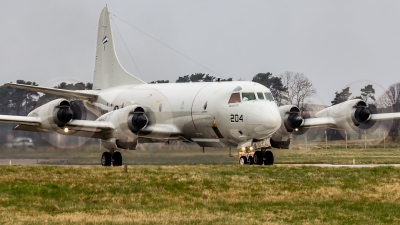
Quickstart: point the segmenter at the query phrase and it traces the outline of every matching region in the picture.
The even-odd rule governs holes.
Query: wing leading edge
[[[27,85],[10,83],[7,83],[3,85],[5,86],[22,89],[33,91],[41,92],[43,93],[50,94],[62,97],[73,98],[83,100],[88,100],[92,102],[97,100],[98,96],[94,91],[76,91],[60,89],[44,87]],[[88,93],[91,92],[93,93]]]
[[[42,126],[44,122],[38,117],[21,116],[0,115],[0,122],[9,123],[14,123],[19,124],[13,129],[20,130],[38,132],[54,132],[66,135],[101,138],[107,136],[111,130],[115,129],[114,125],[109,122],[100,121],[78,120],[73,120],[66,124],[62,129],[52,130],[47,129]],[[63,129],[68,128],[67,132]]]

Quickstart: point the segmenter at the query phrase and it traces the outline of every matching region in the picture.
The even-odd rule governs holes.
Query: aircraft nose
[[[264,135],[268,135],[276,131],[281,125],[281,119],[278,108],[277,107],[273,107],[273,105],[267,104],[261,104],[257,106],[256,106],[250,111],[249,116],[247,123],[247,128],[250,132],[254,132],[257,134]]]

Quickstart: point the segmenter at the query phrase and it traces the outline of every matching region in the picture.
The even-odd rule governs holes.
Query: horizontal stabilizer
[[[98,95],[93,93],[88,93],[94,91],[77,91],[60,89],[44,87],[28,85],[9,83],[7,83],[3,85],[5,86],[22,89],[33,91],[41,92],[46,94],[50,94],[66,98],[70,98],[83,100],[96,101],[98,97]]]

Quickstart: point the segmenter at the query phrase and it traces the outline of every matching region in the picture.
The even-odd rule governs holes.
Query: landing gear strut
[[[114,166],[122,166],[122,156],[120,152],[105,152],[102,154],[101,161],[101,165],[104,166],[111,166],[111,163]]]

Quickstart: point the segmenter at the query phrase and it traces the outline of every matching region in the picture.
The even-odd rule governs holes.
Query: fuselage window
[[[272,94],[270,92],[266,92],[264,93],[266,98],[266,99],[270,101],[274,101]]]
[[[243,92],[242,95],[242,100],[245,101],[249,101],[256,100],[256,98],[255,93],[245,92]]]
[[[233,93],[230,98],[228,103],[236,103],[241,102],[240,93]]]
[[[262,92],[258,92],[257,95],[258,99],[261,100],[265,100],[264,96]]]

